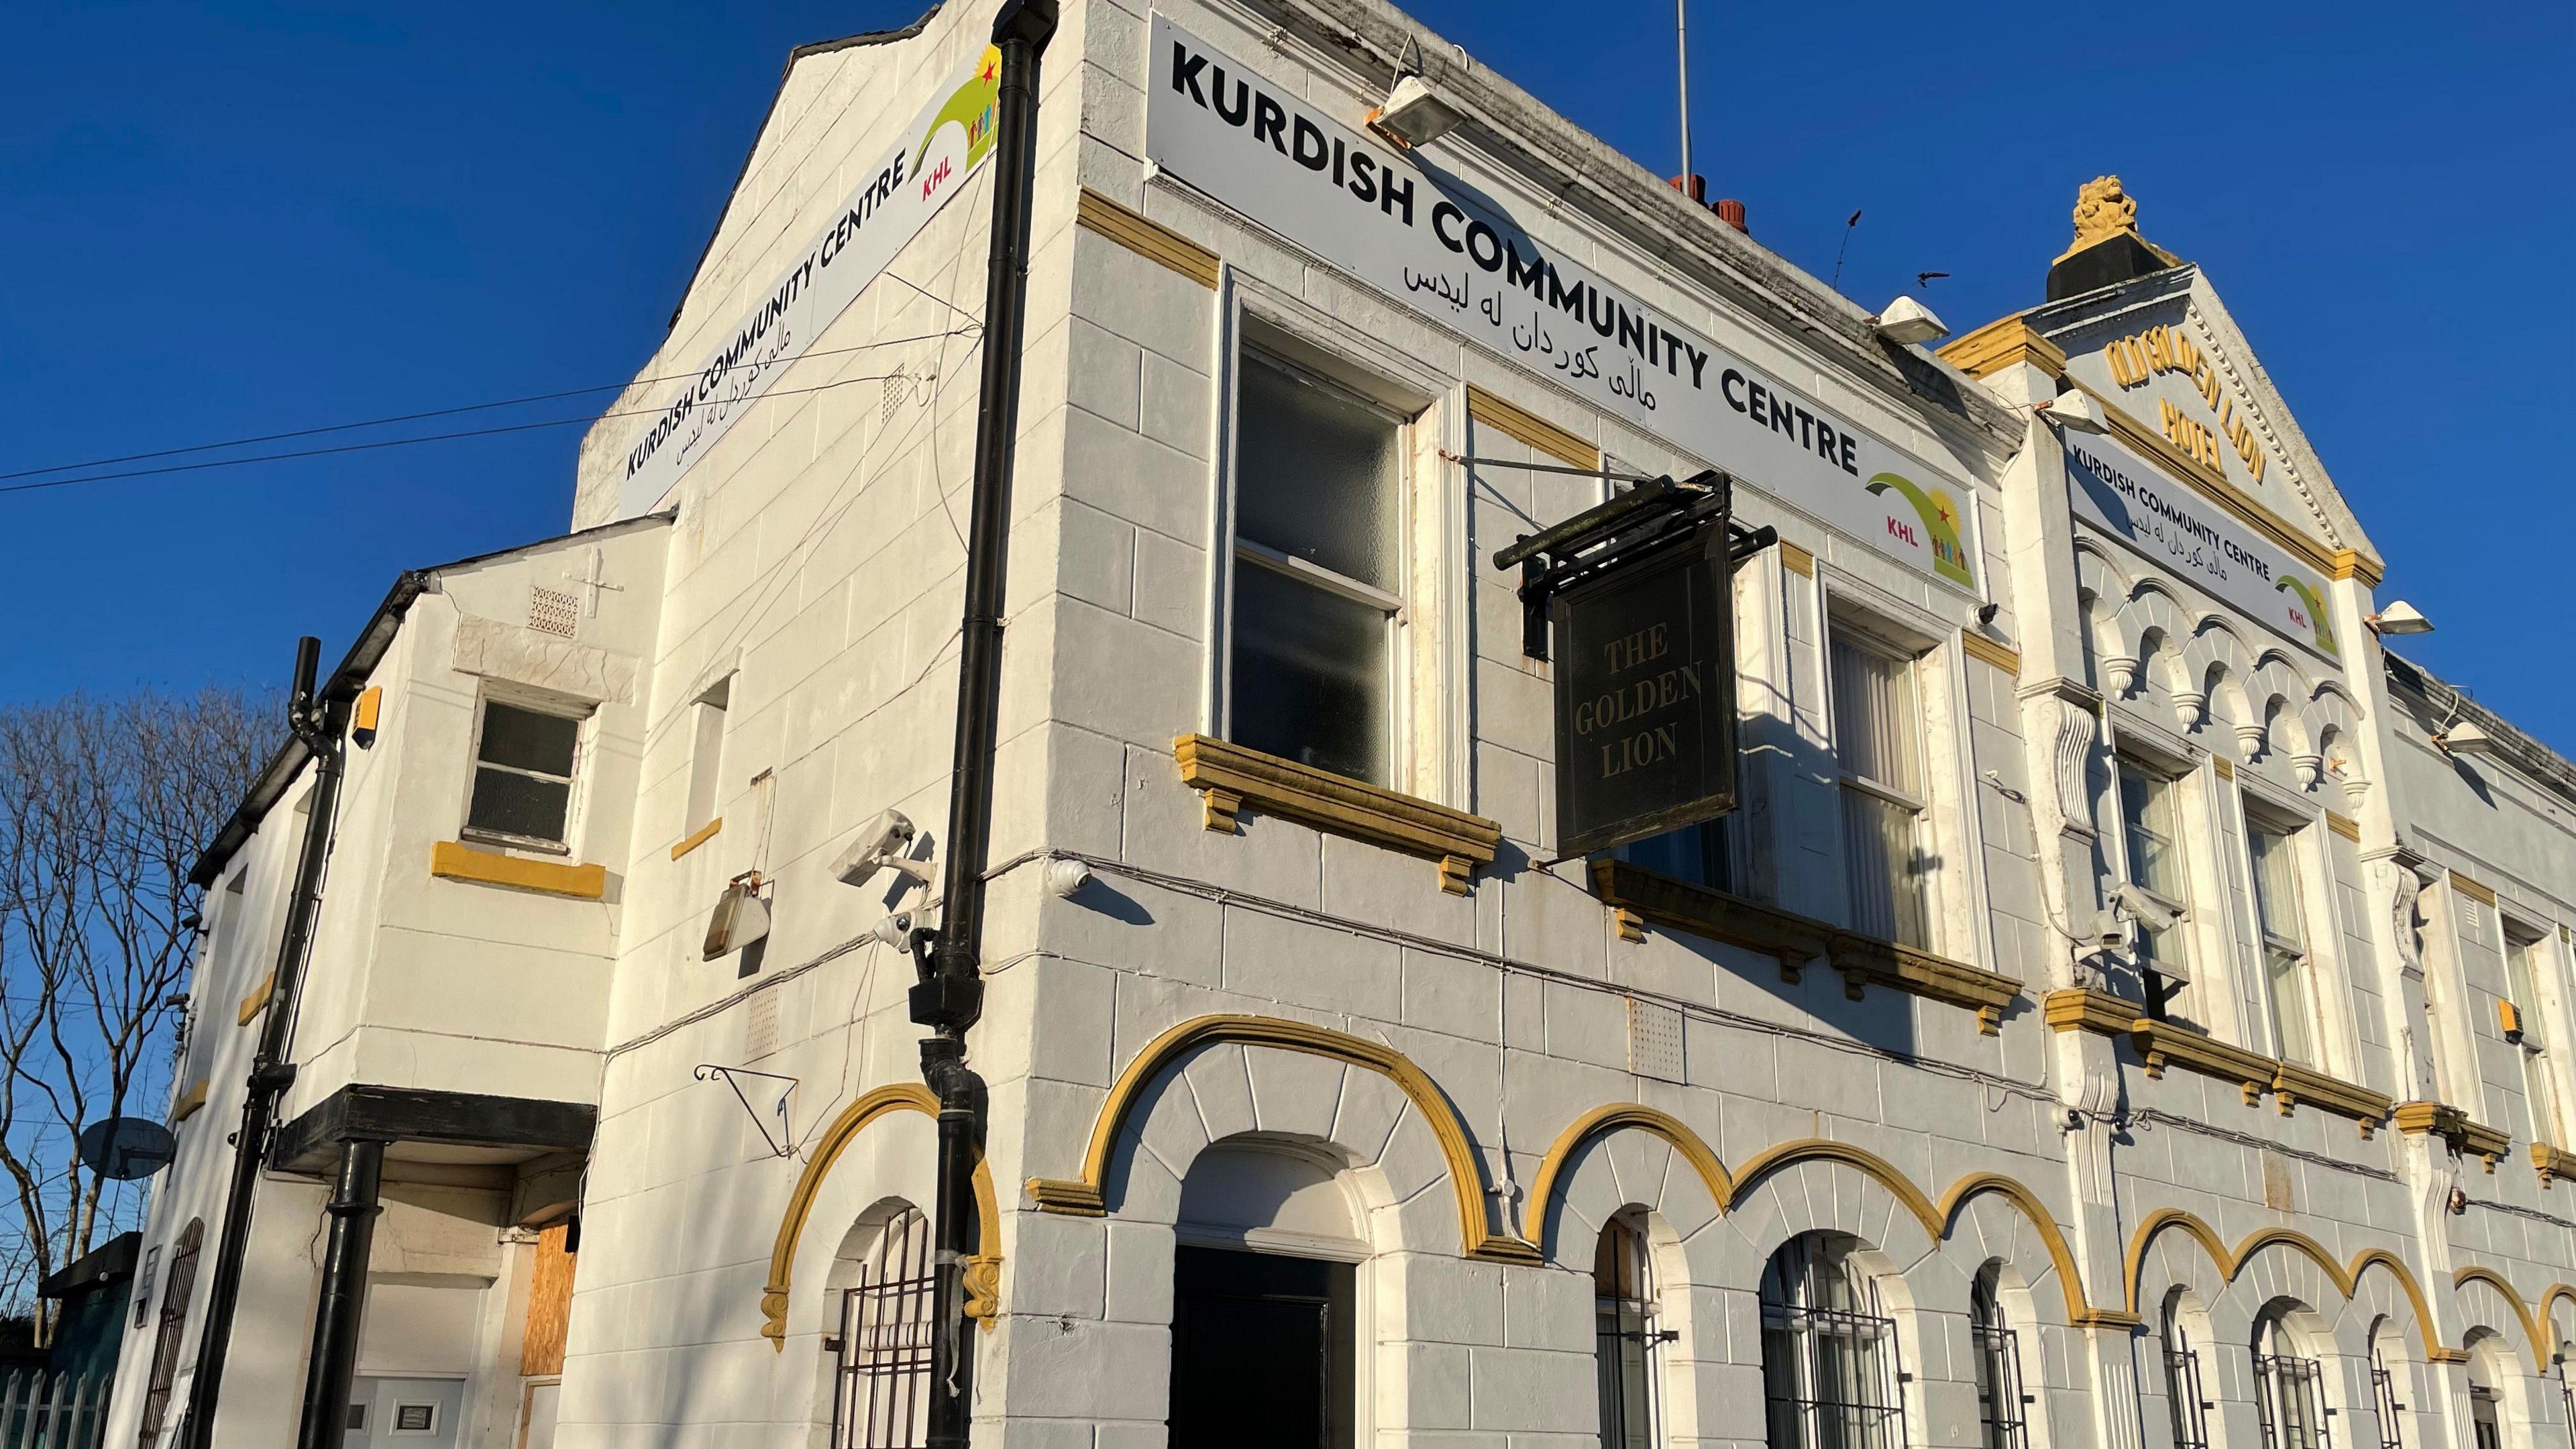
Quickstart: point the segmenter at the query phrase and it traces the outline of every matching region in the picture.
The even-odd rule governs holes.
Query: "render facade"
[[[2553,1182],[2575,1155],[2576,768],[2380,645],[2382,559],[2199,269],[2146,247],[2117,188],[2089,187],[2061,278],[2136,244],[2144,263],[1933,348],[1888,342],[1867,313],[1375,0],[1075,0],[1044,54],[981,1017],[968,1041],[988,1091],[969,1302],[978,1443],[1195,1444],[1230,1414],[1299,1443],[2479,1449],[2566,1440],[2560,1344],[2576,1331],[2576,1228]],[[798,50],[662,347],[585,443],[566,537],[405,576],[328,685],[354,709],[326,900],[294,1012],[286,1125],[266,1160],[214,1445],[290,1434],[310,1346],[324,1182],[349,1141],[389,1141],[351,1437],[499,1446],[915,1443],[934,1124],[905,1001],[916,967],[880,926],[929,894],[904,870],[846,871],[848,848],[899,810],[923,862],[944,846],[991,179],[979,93],[995,5],[946,3],[911,28]],[[1737,519],[1777,534],[1734,575],[1741,803],[1723,822],[1570,860],[1557,851],[1555,661],[1531,657],[1504,547],[1653,475],[1732,474]],[[174,1117],[181,1155],[156,1186],[110,1433],[170,1441],[200,1345],[203,1241],[214,1229],[314,772],[289,746],[198,870],[209,900]],[[1365,127],[1401,68],[1423,73],[1466,123],[1408,153]]]

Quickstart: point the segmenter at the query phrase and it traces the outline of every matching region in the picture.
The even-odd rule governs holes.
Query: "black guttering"
[[[671,522],[675,515],[664,511],[527,544],[476,555],[401,574],[317,695],[324,701],[350,702],[362,691],[397,634],[410,607],[423,593],[434,592],[438,575],[554,546]],[[209,887],[311,760],[312,752],[292,733],[275,751],[235,811],[205,846],[186,880],[188,885]]]
[[[786,81],[798,62],[810,57],[846,49],[889,44],[911,39],[923,33],[945,5],[945,0],[936,0],[912,23],[901,28],[859,33],[838,39],[804,44],[792,48],[765,113],[753,132],[753,138],[724,203],[666,323],[666,335],[675,328],[709,257],[753,164],[785,88]]]
[[[60,1299],[83,1290],[112,1284],[132,1276],[140,1253],[141,1231],[128,1231],[117,1236],[41,1280],[36,1291],[39,1298]]]

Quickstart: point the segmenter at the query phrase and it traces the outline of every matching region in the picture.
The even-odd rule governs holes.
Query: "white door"
[[[361,1376],[355,1380],[348,1428],[344,1438],[344,1449],[456,1449],[464,1386],[463,1380]]]
[[[525,1383],[521,1435],[518,1449],[552,1449],[560,1387],[558,1378],[532,1379]]]

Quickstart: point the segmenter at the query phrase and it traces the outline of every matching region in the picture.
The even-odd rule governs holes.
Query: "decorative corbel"
[[[2241,723],[2234,727],[2240,758],[2247,763],[2253,763],[2262,752],[2266,732],[2264,726],[2258,723]]]
[[[2209,695],[2200,691],[2177,691],[2172,696],[2182,724],[2187,731],[2197,729],[2207,720]]]

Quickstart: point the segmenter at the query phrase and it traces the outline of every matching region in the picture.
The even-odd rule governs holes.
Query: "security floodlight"
[[[1949,329],[1931,310],[1909,296],[1898,296],[1874,319],[1873,324],[1879,335],[1888,341],[1900,345],[1923,343],[1948,335]]]
[[[2071,390],[2037,405],[2042,414],[2067,429],[2093,434],[2102,434],[2108,431],[2107,422],[2089,394],[2080,390]]]
[[[703,960],[713,961],[766,937],[770,928],[770,913],[759,893],[763,881],[756,872],[748,872],[728,884],[714,909],[702,945]]]
[[[1419,75],[1407,75],[1396,81],[1385,103],[1367,115],[1368,128],[1401,148],[1410,149],[1423,145],[1459,127],[1466,114]]]
[[[2497,748],[2496,741],[2480,727],[2469,721],[2455,721],[2433,737],[2433,743],[2450,755],[2493,755]]]
[[[2404,600],[2397,600],[2389,603],[2365,621],[2380,635],[2411,635],[2433,632],[2435,625],[2419,610]]]

